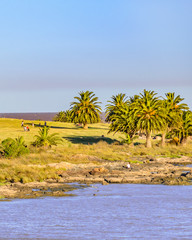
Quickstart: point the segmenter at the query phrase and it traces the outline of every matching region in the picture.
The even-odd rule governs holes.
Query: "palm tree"
[[[183,111],[182,116],[182,123],[181,127],[176,130],[176,132],[179,138],[180,142],[182,145],[186,145],[188,138],[188,137],[192,135],[192,112],[190,111]]]
[[[165,122],[165,115],[163,110],[162,103],[156,95],[155,91],[148,91],[144,90],[143,94],[137,95],[129,98],[129,101],[125,101],[124,103],[117,107],[112,108],[114,109],[110,117],[111,123],[109,132],[117,132],[119,131],[129,135],[130,139],[132,139],[134,135],[137,131],[146,131],[146,147],[151,147],[151,133],[155,130],[160,130],[164,126]],[[108,106],[108,109],[116,104]],[[122,94],[118,96],[123,96]]]
[[[35,135],[36,140],[35,141],[33,144],[35,146],[37,146],[42,147],[40,146],[47,147],[51,147],[52,145],[56,145],[63,140],[58,136],[58,133],[49,134],[50,127],[44,126],[43,128],[39,129],[39,135]]]
[[[144,130],[146,133],[146,147],[149,148],[151,147],[151,135],[152,131],[157,131],[162,129],[165,125],[165,112],[162,106],[162,103],[156,95],[157,93],[153,92],[155,91],[150,91],[144,90],[143,93],[140,93],[140,97],[133,104],[134,112],[134,116],[136,120],[136,125],[138,130]]]
[[[65,122],[71,122],[71,111],[70,110],[66,110],[65,113]]]
[[[64,122],[71,122],[71,118],[70,117],[71,113],[70,110],[65,110],[67,111],[62,111],[57,114],[56,115],[53,120],[55,121]]]
[[[179,110],[188,109],[188,105],[184,103],[179,103],[185,99],[183,98],[181,98],[180,95],[179,95],[175,97],[175,93],[174,92],[172,93],[168,92],[170,93],[167,93],[165,94],[167,98],[167,100],[166,98],[168,104],[172,110]]]
[[[111,122],[114,117],[112,116],[116,114],[116,110],[117,111],[126,104],[128,103],[127,100],[127,98],[125,94],[120,93],[115,96],[113,94],[112,99],[112,100],[107,102],[110,103],[106,105],[106,120],[107,122]]]
[[[81,96],[75,97],[74,97],[77,101],[71,103],[71,121],[75,123],[79,123],[83,124],[83,128],[86,129],[88,128],[88,124],[91,123],[96,123],[100,121],[101,108],[98,101],[98,97],[95,97],[95,94],[92,92],[88,91],[84,92],[83,91],[78,94]]]
[[[56,115],[53,120],[55,121],[62,122],[64,121],[65,117],[65,111],[61,111],[57,114]]]
[[[165,144],[165,138],[166,134],[169,130],[173,130],[174,128],[178,128],[178,125],[181,124],[182,120],[182,114],[183,110],[187,110],[188,108],[187,104],[183,103],[180,102],[184,100],[184,98],[181,98],[180,95],[177,96],[176,97],[174,92],[172,93],[165,93],[166,97],[162,102],[164,109],[166,113],[166,123],[163,130],[162,134],[162,138],[161,145],[164,146]]]
[[[5,156],[6,157],[16,157],[24,154],[29,153],[29,150],[25,144],[23,136],[21,136],[19,137],[14,139],[12,138],[8,138],[2,141],[1,145],[0,146],[1,154]]]
[[[126,136],[129,135],[130,139],[132,139],[136,131],[137,131],[135,119],[133,117],[133,110],[131,107],[131,105],[125,104],[121,106],[113,112],[110,117],[111,123],[109,129],[109,133],[112,132],[122,132],[126,134]]]
[[[140,97],[139,95],[134,95],[133,97],[129,97],[128,103],[131,104],[135,103],[136,102],[137,102]]]

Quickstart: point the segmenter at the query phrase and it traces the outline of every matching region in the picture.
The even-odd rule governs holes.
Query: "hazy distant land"
[[[35,113],[0,113],[0,118],[13,118],[17,119],[32,120],[37,120],[48,121],[52,121],[54,117],[57,113],[58,112],[39,112]]]
[[[58,112],[39,112],[33,113],[35,112],[31,113],[33,112],[29,113],[0,113],[0,118],[12,118],[16,119],[33,120],[50,121],[52,121],[54,117]],[[105,119],[105,113],[101,113],[101,120],[104,121]]]

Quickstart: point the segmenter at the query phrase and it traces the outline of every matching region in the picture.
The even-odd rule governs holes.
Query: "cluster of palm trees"
[[[188,107],[186,103],[181,103],[184,99],[179,96],[175,96],[175,93],[169,93],[165,94],[165,98],[161,98],[153,91],[149,91],[145,90],[138,95],[128,98],[123,94],[119,94],[112,97],[112,99],[107,106],[107,121],[111,122],[110,127],[110,132],[123,132],[129,135],[132,140],[136,133],[145,133],[146,137],[146,147],[151,147],[151,133],[160,133],[162,136],[161,145],[164,146],[165,144],[165,138],[168,133],[173,137],[177,137],[178,141],[182,144],[185,144],[187,142],[188,136],[192,135],[192,114]]]
[[[143,133],[146,135],[146,147],[151,147],[151,137],[152,133],[160,133],[162,137],[161,144],[163,147],[165,143],[167,133],[173,137],[177,137],[179,143],[184,144],[187,142],[188,136],[192,135],[192,113],[186,104],[181,102],[184,100],[180,95],[176,96],[175,93],[167,93],[164,98],[160,97],[153,91],[144,90],[141,94],[128,98],[125,94],[121,93],[113,96],[106,106],[106,121],[110,123],[109,132],[123,132],[131,140],[136,134]],[[86,130],[89,123],[96,123],[100,121],[101,108],[98,99],[93,92],[88,91],[84,92],[80,92],[78,97],[75,97],[75,101],[71,103],[71,109],[65,112],[60,112],[57,116],[57,121],[64,121],[68,122],[81,123]],[[59,118],[60,114],[63,118]]]

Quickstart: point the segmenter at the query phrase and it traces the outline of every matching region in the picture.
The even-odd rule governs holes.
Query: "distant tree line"
[[[185,99],[180,97],[180,95],[176,96],[175,93],[166,93],[164,98],[159,96],[153,91],[142,90],[143,92],[128,98],[126,95],[121,93],[113,96],[106,106],[106,120],[109,124],[109,132],[121,132],[125,134],[130,143],[137,133],[144,133],[146,137],[146,147],[151,147],[151,137],[152,133],[160,133],[162,137],[161,140],[161,145],[165,146],[165,140],[168,135],[176,139],[178,143],[186,144],[188,137],[192,135],[192,113],[189,109],[188,105],[181,102]],[[88,91],[84,92],[82,90],[77,97],[74,97],[75,101],[71,103],[71,108],[66,111],[62,111],[57,114],[54,120],[57,121],[78,123],[82,124],[84,129],[88,129],[88,124],[100,122],[101,107],[98,99],[93,92]]]

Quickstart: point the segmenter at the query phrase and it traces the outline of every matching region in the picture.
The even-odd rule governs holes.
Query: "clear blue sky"
[[[29,0],[0,0],[0,112],[55,112],[68,109],[73,97],[83,90],[93,90],[103,103],[103,107],[112,95],[122,92],[130,96],[140,93],[144,88],[154,90],[161,95],[170,91],[175,92],[185,98],[185,101],[192,109],[192,0],[186,0]]]

